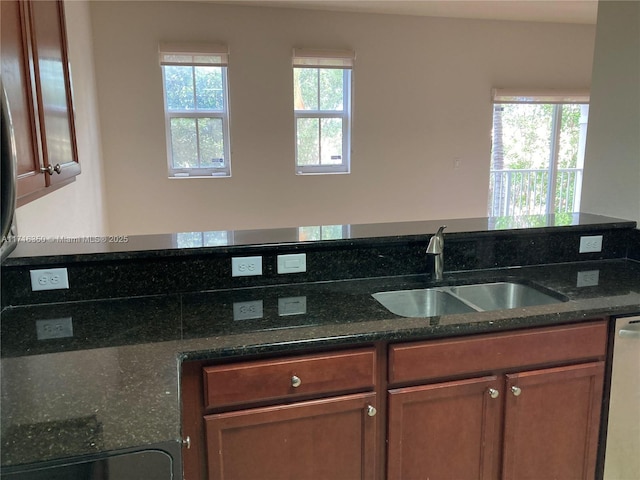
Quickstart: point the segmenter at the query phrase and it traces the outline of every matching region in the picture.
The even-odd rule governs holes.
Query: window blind
[[[329,68],[352,69],[354,64],[355,56],[355,52],[344,50],[324,50],[302,49],[297,48],[293,50],[293,66],[298,68],[302,67]]]
[[[228,46],[224,45],[208,44],[169,44],[161,43],[159,47],[159,57],[161,65],[172,65],[176,66],[183,65],[206,66],[227,66],[229,53]]]
[[[516,89],[494,88],[492,91],[492,100],[494,104],[513,104],[526,103],[549,104],[588,104],[590,99],[590,94],[589,89]]]

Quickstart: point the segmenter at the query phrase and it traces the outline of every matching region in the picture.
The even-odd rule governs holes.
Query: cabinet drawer
[[[389,383],[394,384],[473,373],[488,372],[531,366],[591,359],[601,359],[605,356],[607,340],[607,324],[605,320],[586,323],[514,332],[482,335],[471,337],[399,344],[390,346],[389,355]]]
[[[205,408],[211,409],[226,406],[259,402],[287,398],[306,397],[310,395],[364,390],[373,388],[375,381],[375,350],[371,348],[259,361],[245,362],[235,364],[203,367]]]

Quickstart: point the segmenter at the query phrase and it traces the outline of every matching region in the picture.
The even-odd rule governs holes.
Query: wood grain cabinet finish
[[[529,365],[558,364],[596,358],[604,358],[607,342],[607,323],[603,321],[554,327],[530,329],[519,331],[431,341],[404,343],[391,346],[389,352],[389,383],[395,384],[447,377],[469,373],[492,372]]]
[[[405,381],[410,378],[439,377],[444,372],[449,376],[473,375],[473,371],[482,372],[491,371],[496,375],[441,382],[434,380],[428,384],[389,390],[388,406],[389,444],[387,466],[389,480],[421,478],[530,480],[551,479],[573,479],[590,480],[595,479],[607,336],[606,321],[583,324],[475,337],[465,339],[425,342],[392,346],[390,359],[400,360],[400,368],[393,372],[394,364],[389,365],[390,379]],[[527,350],[517,354],[525,345]]]
[[[388,439],[388,480],[415,479],[452,479],[459,480],[498,479],[501,406],[501,397],[492,398],[491,392],[499,392],[500,382],[496,376],[485,377],[390,390],[388,405],[389,424]]]
[[[603,319],[575,324],[455,338],[394,344],[378,343],[374,347],[209,366],[203,362],[183,366],[183,429],[192,439],[191,449],[184,449],[185,476],[186,480],[273,479],[355,479],[410,480],[416,479],[487,480],[569,479],[591,480],[595,479],[607,340],[607,321]]]
[[[17,193],[19,206],[24,204],[74,180],[80,172],[76,142],[74,114],[63,2],[51,0],[32,1],[1,0],[1,36],[2,80],[10,106],[16,144],[17,162]]]
[[[532,480],[556,478],[566,480],[591,480],[595,477],[604,371],[604,361],[526,372],[507,375],[505,391],[505,430],[502,478],[506,480]]]
[[[375,393],[365,393],[263,408],[241,410],[233,412],[205,416],[207,449],[208,475],[209,480],[282,480],[291,479],[320,480],[374,480],[376,467],[375,442],[376,421],[368,414],[369,408],[375,408]]]
[[[376,365],[375,349],[371,348],[302,356],[207,367],[203,368],[204,382],[205,406],[209,409],[226,406],[274,400],[293,399],[306,396],[372,389],[375,383]]]

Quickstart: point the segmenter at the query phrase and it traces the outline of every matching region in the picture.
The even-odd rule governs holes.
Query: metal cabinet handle
[[[60,174],[62,169],[62,167],[58,162],[55,166],[49,165],[47,167],[43,167],[39,170],[43,173],[47,173],[52,176],[54,172],[58,174]]]
[[[371,417],[375,416],[377,412],[377,409],[371,405],[368,405],[367,408],[367,415]]]
[[[191,441],[190,436],[188,436],[182,440],[182,444],[185,448],[190,449],[191,447]]]
[[[512,392],[514,396],[519,396],[522,392],[520,388],[516,386],[512,386],[511,388],[511,392]]]
[[[300,386],[302,382],[300,378],[297,376],[295,375],[291,377],[291,386],[295,388],[299,387]]]
[[[499,392],[498,390],[493,388],[489,388],[488,391],[489,396],[494,399],[499,397]]]

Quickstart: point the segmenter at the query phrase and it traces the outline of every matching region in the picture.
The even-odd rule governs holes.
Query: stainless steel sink
[[[427,317],[451,314],[472,312],[476,310],[457,298],[439,288],[424,289],[395,291],[374,293],[373,297],[385,307],[394,314],[406,317]]]
[[[510,282],[497,282],[492,283],[469,285],[450,287],[451,292],[458,297],[485,311],[490,310],[496,310],[516,308],[548,304],[559,303],[561,300],[530,286],[518,283]]]
[[[531,286],[514,282],[493,282],[487,283],[457,286],[449,286],[409,290],[390,291],[374,293],[373,297],[388,310],[397,315],[407,317],[425,317],[438,316],[450,314],[509,309],[556,303],[566,301],[559,295],[553,295]]]

